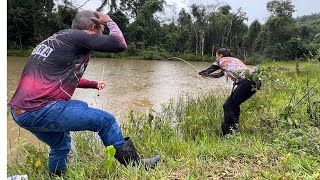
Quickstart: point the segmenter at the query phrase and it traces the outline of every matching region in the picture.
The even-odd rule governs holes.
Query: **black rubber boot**
[[[237,128],[238,124],[234,123],[235,124],[228,124],[222,123],[221,125],[222,135],[224,136],[228,134],[231,134],[233,130],[237,130],[238,126]]]
[[[159,155],[153,156],[155,157],[149,158],[141,159],[139,155],[137,153],[135,147],[130,138],[131,137],[127,137],[126,139],[125,137],[125,143],[121,148],[116,150],[115,158],[122,164],[126,166],[131,162],[134,167],[140,163],[145,167],[149,167],[153,168],[157,163],[160,159],[160,157]]]
[[[235,124],[239,124],[239,117],[234,117],[234,122]]]
[[[66,169],[61,169],[63,170],[49,170],[49,175],[51,179],[54,179],[56,177],[61,177],[59,178],[63,177],[61,178],[66,179]]]
[[[232,129],[233,127],[233,130],[237,131],[239,128],[239,117],[234,117],[234,123]]]

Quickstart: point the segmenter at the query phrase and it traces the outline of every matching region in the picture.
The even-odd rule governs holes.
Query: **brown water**
[[[232,82],[226,82],[226,78],[212,79],[205,79],[198,75],[196,70],[188,64],[182,61],[157,61],[135,60],[92,58],[83,77],[92,80],[102,80],[106,83],[107,87],[99,92],[93,89],[77,89],[72,98],[87,102],[89,106],[101,108],[113,114],[121,122],[123,116],[127,115],[129,110],[134,110],[144,112],[151,108],[157,111],[160,111],[162,103],[166,103],[171,98],[176,99],[182,94],[199,95],[197,94],[220,90],[219,93],[228,92],[232,89]],[[40,143],[32,134],[16,125],[9,114],[8,116],[7,130],[8,134],[8,158],[10,158],[19,139],[23,139],[34,144]],[[25,63],[27,57],[8,57],[7,68],[7,79],[8,101],[10,100],[14,92]],[[189,62],[199,70],[206,68],[211,64],[208,62]]]

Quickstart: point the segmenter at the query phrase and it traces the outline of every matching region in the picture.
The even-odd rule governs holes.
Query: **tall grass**
[[[105,157],[105,149],[99,139],[89,132],[79,132],[73,133],[73,138],[76,145],[75,152],[71,153],[67,175],[69,179],[225,179],[229,178],[234,179],[320,179],[320,122],[319,115],[320,87],[320,62],[310,61],[299,64],[298,71],[295,63],[270,63],[262,65],[263,73],[263,88],[241,106],[240,129],[232,134],[225,137],[220,137],[220,125],[223,119],[223,111],[222,106],[227,96],[216,96],[214,92],[195,97],[189,96],[182,96],[163,105],[160,112],[151,111],[145,114],[133,111],[129,112],[122,126],[123,134],[131,137],[139,152],[142,157],[148,157],[159,153],[162,157],[157,167],[147,171],[140,166],[126,168],[115,161],[111,169],[106,168],[103,164]],[[25,154],[24,158],[13,158],[8,165],[8,175],[21,174],[28,174],[30,179],[47,179],[47,148],[37,149],[29,145],[20,144],[18,151]]]

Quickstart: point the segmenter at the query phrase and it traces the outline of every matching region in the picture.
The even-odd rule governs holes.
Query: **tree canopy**
[[[108,14],[119,26],[123,31],[129,45],[128,54],[135,55],[144,50],[151,49],[157,52],[162,51],[173,53],[187,53],[211,56],[215,50],[222,47],[226,47],[231,49],[234,55],[243,58],[258,54],[278,60],[286,60],[304,57],[309,52],[316,52],[320,47],[320,14],[313,14],[295,18],[291,17],[295,10],[291,0],[271,0],[266,4],[266,8],[270,14],[265,24],[261,24],[257,19],[248,26],[246,13],[241,9],[233,10],[230,5],[213,4],[207,5],[192,4],[188,9],[181,9],[176,20],[166,21],[162,21],[156,14],[162,12],[167,5],[166,0],[110,0],[112,1],[103,0],[100,5],[96,5],[98,10],[102,10],[109,3],[109,10]],[[8,0],[8,49],[23,49],[35,47],[35,45],[59,30],[71,27],[72,19],[79,10],[70,0],[65,0],[61,3],[56,5],[54,0]]]

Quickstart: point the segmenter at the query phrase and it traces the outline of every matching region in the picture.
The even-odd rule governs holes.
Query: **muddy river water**
[[[90,61],[83,78],[94,80],[103,80],[106,84],[106,88],[99,92],[93,89],[77,89],[72,98],[87,102],[90,106],[103,109],[111,113],[121,122],[123,116],[127,115],[128,111],[132,110],[144,112],[151,108],[157,111],[161,111],[161,104],[168,102],[170,98],[176,99],[183,94],[197,95],[208,92],[229,92],[232,87],[232,82],[227,82],[225,77],[215,79],[203,78],[197,74],[196,69],[200,70],[209,67],[211,62],[190,62],[195,68],[188,64],[182,61],[153,61],[139,60],[115,59],[93,58]],[[12,119],[9,114],[7,117],[7,141],[8,159],[12,153],[19,139],[24,139],[28,142],[35,144],[40,143],[32,134],[18,126]],[[7,83],[8,101],[11,99],[19,80],[22,71],[27,58],[25,57],[8,57],[7,66]]]

